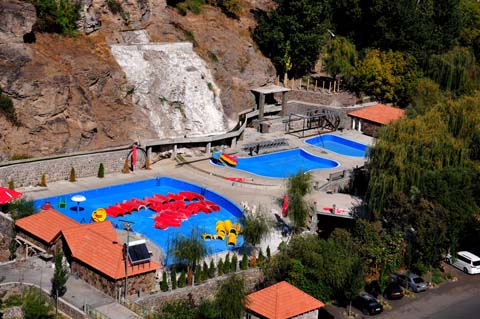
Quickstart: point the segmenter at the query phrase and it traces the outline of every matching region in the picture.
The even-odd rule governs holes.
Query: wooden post
[[[326,82],[322,81],[322,91],[326,90],[325,89],[325,83]]]
[[[294,90],[295,80],[293,77],[291,84],[292,82],[291,87],[291,89]]]
[[[308,78],[307,81],[307,89],[305,90],[309,91],[310,78]]]
[[[284,87],[288,87],[288,77],[286,73],[285,72],[284,81]]]
[[[329,90],[328,88],[329,92],[331,92],[331,84],[332,84],[329,80]]]
[[[317,80],[315,80],[314,92],[315,91],[317,91]]]

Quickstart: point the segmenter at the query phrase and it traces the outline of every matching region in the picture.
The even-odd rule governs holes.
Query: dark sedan
[[[397,283],[391,282],[386,288],[384,292],[384,297],[388,299],[399,299],[403,298],[404,294],[402,287]]]

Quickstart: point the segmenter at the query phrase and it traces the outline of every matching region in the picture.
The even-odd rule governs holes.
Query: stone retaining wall
[[[27,161],[11,162],[11,165],[0,166],[0,185],[6,186],[10,180],[13,180],[15,187],[35,186],[40,184],[42,174],[45,174],[47,183],[62,180],[68,180],[72,166],[75,170],[77,178],[97,175],[100,163],[104,163],[105,174],[115,172],[121,172],[130,149],[127,149],[67,156],[56,158],[49,158]]]
[[[0,211],[0,262],[4,262],[9,260],[9,248],[10,242],[12,238],[12,233],[14,222],[10,216]]]
[[[208,280],[196,286],[190,286],[182,288],[178,288],[172,291],[158,293],[138,299],[136,302],[150,311],[155,312],[160,311],[163,304],[172,301],[182,299],[192,298],[195,303],[198,304],[204,299],[213,299],[217,291],[218,283],[227,278],[231,275],[225,275]],[[238,273],[245,277],[247,292],[253,291],[255,285],[261,282],[264,276],[262,271],[258,269],[251,269]]]

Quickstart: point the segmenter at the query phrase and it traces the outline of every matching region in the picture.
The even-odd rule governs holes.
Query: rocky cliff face
[[[165,136],[171,133],[172,123],[145,121],[146,114],[138,111],[139,98],[134,95],[135,90],[111,53],[111,46],[125,43],[126,31],[139,29],[146,30],[153,42],[176,42],[189,40],[194,42],[194,50],[206,60],[219,90],[225,116],[235,122],[237,112],[253,105],[254,100],[249,91],[249,87],[260,85],[272,80],[274,75],[273,66],[255,48],[248,34],[255,22],[246,8],[247,14],[238,20],[227,18],[219,9],[206,6],[201,15],[179,16],[174,9],[166,7],[165,0],[122,0],[122,8],[127,14],[112,14],[103,0],[83,0],[82,18],[79,24],[83,33],[73,38],[44,34],[36,34],[36,42],[31,44],[23,43],[23,36],[30,31],[35,19],[35,9],[26,2],[14,0],[0,2],[0,85],[6,94],[12,98],[20,125],[15,127],[0,114],[0,154],[8,155],[21,154],[36,156],[95,149],[118,145],[125,145],[135,140],[158,137],[158,125],[165,126]],[[181,132],[176,129],[175,134],[197,130],[199,133],[205,125],[205,119],[199,116],[197,126],[180,126]],[[193,118],[202,113],[202,109],[192,110],[188,116]],[[180,124],[183,116],[180,110],[179,117]],[[220,126],[225,122],[216,120]],[[164,76],[158,76],[159,82]]]

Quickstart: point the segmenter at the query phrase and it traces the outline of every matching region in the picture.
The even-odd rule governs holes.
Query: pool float
[[[215,236],[217,240],[218,239],[219,239],[223,241],[225,239],[225,235],[226,235],[224,230],[218,230]]]
[[[224,225],[226,232],[226,233],[230,233],[230,231],[232,228],[232,224],[231,220],[226,220],[224,221]]]
[[[220,206],[213,202],[208,200],[203,200],[202,202],[207,208],[210,212],[215,211],[220,211]]]
[[[151,205],[151,203],[147,202],[147,201],[135,198],[132,198],[130,201],[130,202],[135,203],[141,205],[145,207],[147,207]]]
[[[124,216],[126,214],[131,214],[131,206],[127,205],[125,205],[122,203],[114,203],[116,204],[112,206],[115,207],[122,211]]]
[[[182,196],[178,194],[168,193],[167,196],[167,200],[171,202],[176,201],[183,201],[183,196]]]
[[[285,217],[287,216],[288,212],[288,195],[285,195],[284,198],[282,209],[282,216]]]
[[[146,209],[146,207],[143,203],[143,200],[142,203],[137,202],[132,200],[124,200],[121,204],[125,205],[125,206],[129,207],[130,212],[134,211],[134,210],[138,212],[138,211],[142,209]]]
[[[152,197],[155,199],[164,203],[168,202],[168,200],[167,196],[160,194],[154,194]]]
[[[231,246],[229,245],[235,246],[236,244],[236,235],[234,233],[230,233],[227,238],[227,245],[228,245]]]
[[[189,191],[180,191],[178,195],[182,196],[185,201],[187,201],[191,202],[195,200],[200,201],[200,200],[204,200],[204,196],[201,195],[197,193]]]
[[[210,240],[214,239],[214,235],[205,233],[202,234],[202,239],[206,240]]]
[[[103,208],[97,208],[92,214],[92,220],[95,222],[101,222],[105,221],[107,214],[106,210]]]
[[[124,209],[118,208],[120,207],[112,206],[108,206],[106,209],[106,211],[107,215],[112,217],[116,218],[120,216],[123,217],[125,213]]]
[[[228,164],[226,165],[235,166],[238,164],[238,161],[230,156],[224,153],[222,153],[219,158],[222,162]]]
[[[230,233],[232,233],[236,235],[242,234],[241,233],[242,231],[240,223],[234,223],[232,226],[231,230],[230,228]]]

